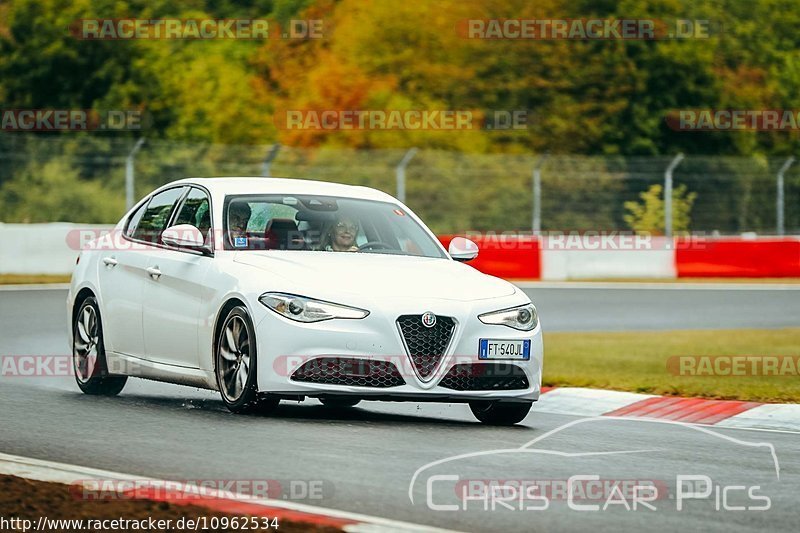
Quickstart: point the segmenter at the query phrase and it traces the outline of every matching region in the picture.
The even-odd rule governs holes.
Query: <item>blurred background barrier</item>
[[[517,280],[644,279],[687,277],[800,277],[800,237],[721,238],[681,237],[670,239],[663,237],[643,238],[644,246],[638,246],[631,236],[609,240],[580,236],[571,240],[558,235],[539,236],[466,233],[462,235],[475,241],[480,248],[479,257],[467,264],[485,273],[507,279]],[[0,275],[71,275],[81,248],[93,238],[111,230],[113,226],[63,223],[21,224],[0,224]],[[439,235],[439,239],[446,248],[455,235]]]
[[[647,248],[614,249],[610,248],[587,249],[583,247],[571,248],[553,243],[558,237],[547,236],[543,238],[541,260],[541,279],[555,280],[625,278],[629,279],[648,278],[676,278],[675,252],[669,244],[673,241],[663,237],[652,238]]]
[[[69,275],[73,272],[80,250],[77,240],[70,237],[77,235],[78,230],[89,230],[88,233],[110,230],[112,226],[62,223],[28,224],[8,224],[0,223],[0,274],[41,275]]]
[[[682,246],[679,238],[675,259],[678,277],[800,277],[800,238],[777,238],[740,239],[734,238],[708,239],[695,239],[692,246]]]
[[[466,153],[440,150],[299,148],[276,145],[225,145],[111,137],[73,132],[68,135],[3,134],[0,138],[0,222],[49,222],[116,223],[129,203],[164,183],[189,176],[284,176],[370,186],[401,197],[438,235],[474,231],[550,232],[635,230],[661,234],[737,235],[748,232],[764,235],[800,234],[800,164],[789,164],[790,157],[664,156],[644,157]],[[671,163],[676,163],[670,179],[667,174]],[[671,184],[672,194],[664,197]]]

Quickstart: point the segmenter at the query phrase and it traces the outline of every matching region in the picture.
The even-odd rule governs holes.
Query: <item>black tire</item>
[[[88,395],[109,396],[119,395],[127,381],[127,376],[109,375],[104,346],[102,323],[99,307],[95,297],[91,296],[83,300],[73,318],[72,324],[73,332],[72,360],[76,382],[81,391]]]
[[[232,308],[223,321],[215,349],[215,371],[218,388],[224,404],[233,413],[242,414],[268,410],[271,403],[277,406],[277,401],[259,398],[257,380],[257,357],[254,327],[247,311],[242,305]]]
[[[329,396],[319,398],[322,404],[329,408],[338,409],[353,407],[360,403],[361,399],[357,397],[345,396]]]
[[[517,424],[525,418],[531,409],[532,402],[510,402],[488,401],[474,401],[469,404],[473,415],[481,422],[490,425],[504,426]]]

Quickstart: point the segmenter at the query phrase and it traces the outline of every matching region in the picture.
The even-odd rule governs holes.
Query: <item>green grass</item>
[[[32,284],[55,283],[70,283],[71,275],[29,275],[7,274],[0,274],[0,285],[21,284]]]
[[[581,333],[544,333],[545,352],[543,384],[547,386],[568,386],[598,388],[665,395],[747,400],[769,402],[800,402],[800,376],[683,376],[673,374],[667,367],[667,361],[671,356],[734,355],[800,355],[800,327],[770,330],[714,330],[647,332]]]

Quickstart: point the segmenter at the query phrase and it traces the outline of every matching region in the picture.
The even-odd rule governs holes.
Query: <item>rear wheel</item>
[[[528,414],[533,402],[509,402],[487,401],[474,401],[469,404],[473,415],[481,422],[490,425],[513,425],[522,421]]]
[[[327,407],[334,408],[346,408],[353,407],[360,403],[361,399],[356,397],[342,396],[330,396],[326,397],[321,397],[320,399],[321,403]]]
[[[87,298],[82,301],[77,313],[73,316],[73,365],[76,381],[80,389],[86,394],[95,395],[113,396],[120,393],[127,381],[127,376],[109,375],[107,366],[102,327],[99,308],[96,298],[92,296]]]
[[[240,305],[230,310],[223,323],[217,343],[215,358],[215,366],[218,387],[223,401],[228,409],[235,413],[247,413],[259,410],[268,410],[268,406],[275,407],[278,402],[269,400],[259,401],[257,379],[257,358],[254,328],[246,309]]]

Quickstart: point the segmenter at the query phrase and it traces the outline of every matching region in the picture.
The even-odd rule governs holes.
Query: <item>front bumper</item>
[[[432,310],[436,315],[454,317],[457,323],[450,343],[436,370],[426,381],[417,374],[404,346],[403,340],[395,322],[397,317],[404,314],[421,314],[419,303],[407,302],[389,314],[373,313],[361,320],[336,319],[312,324],[298,323],[269,312],[256,324],[258,347],[258,383],[260,392],[289,396],[353,395],[367,399],[405,401],[437,401],[454,402],[476,400],[536,401],[540,394],[543,349],[541,326],[527,333],[504,326],[482,324],[477,318],[480,311],[471,307],[465,312],[463,303],[442,301]],[[388,361],[397,367],[405,384],[388,387],[361,386],[317,383],[291,379],[294,372],[308,361],[321,358],[350,358],[373,361]],[[508,390],[456,390],[441,386],[442,381],[455,365],[498,363],[520,367],[527,380],[527,388]],[[530,360],[480,360],[478,354],[480,338],[519,340],[530,339]]]

